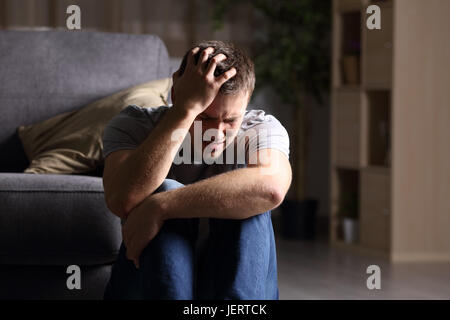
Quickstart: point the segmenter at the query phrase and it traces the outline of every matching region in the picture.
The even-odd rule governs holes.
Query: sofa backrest
[[[125,88],[147,81],[169,76],[170,69],[168,55],[165,45],[158,37],[151,35],[139,35],[92,32],[54,31],[0,31],[0,172],[20,172],[28,165],[16,132],[17,126],[38,122],[63,112],[75,110],[91,102]]]

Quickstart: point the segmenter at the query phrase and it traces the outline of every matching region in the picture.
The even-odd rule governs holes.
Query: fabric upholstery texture
[[[99,299],[103,294],[108,280],[108,276],[111,272],[111,265],[91,266],[85,266],[81,267],[81,290],[61,290],[61,287],[65,287],[68,275],[66,272],[68,266],[54,266],[0,265],[0,279],[2,279],[2,286],[0,292],[0,300],[18,300],[22,299],[33,300],[48,300],[52,299],[61,300],[76,300]]]
[[[101,299],[122,239],[120,232],[120,221],[106,208],[100,169],[95,176],[56,174],[39,175],[22,173],[29,164],[17,132],[19,126],[37,123],[63,113],[77,110],[95,101],[130,87],[154,80],[170,77],[169,59],[165,45],[158,37],[150,35],[133,35],[83,31],[79,32],[63,31],[0,31],[0,175],[0,299],[73,299],[77,298]],[[82,273],[82,290],[67,290],[65,269],[72,264],[80,265]]]
[[[119,92],[94,102],[79,110],[63,113],[39,123],[18,128],[18,133],[30,163],[29,167],[23,172],[28,173],[50,173],[63,174],[80,173],[92,171],[103,162],[102,151],[103,146],[102,135],[107,123],[124,108],[130,105],[136,105],[147,108],[160,106],[166,103],[168,93],[171,87],[171,77],[145,83]]]
[[[121,237],[120,220],[109,211],[105,203],[102,182],[98,177],[58,175],[53,174],[45,175],[5,173],[1,175],[0,192],[0,207],[2,211],[0,215],[0,264],[41,265],[87,265],[111,263],[117,255]]]
[[[65,112],[77,110],[92,102],[135,85],[171,76],[168,53],[164,44],[158,37],[150,35],[121,34],[94,32],[46,31],[0,31],[0,124],[0,172],[22,172],[28,165],[27,160],[16,131],[19,126],[36,123]]]

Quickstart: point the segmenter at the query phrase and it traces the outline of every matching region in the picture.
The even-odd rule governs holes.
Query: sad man
[[[108,123],[103,137],[105,164],[103,179],[106,203],[111,211],[122,219],[123,242],[105,293],[105,299],[278,299],[276,250],[270,211],[282,203],[291,181],[291,170],[289,162],[289,138],[286,131],[277,119],[261,110],[246,110],[255,85],[254,64],[243,51],[231,44],[218,41],[206,41],[198,44],[185,55],[178,71],[173,74],[172,105],[151,109],[130,105]],[[181,150],[184,161],[175,161]]]

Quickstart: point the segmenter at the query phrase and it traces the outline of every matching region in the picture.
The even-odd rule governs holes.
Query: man
[[[246,111],[255,83],[253,63],[241,50],[232,45],[218,41],[201,42],[185,55],[179,70],[173,74],[172,105],[151,109],[130,106],[125,109],[108,124],[103,137],[105,162],[103,181],[107,206],[111,211],[122,219],[123,242],[105,293],[105,299],[278,299],[276,253],[270,211],[281,203],[291,183],[291,171],[289,163],[289,140],[286,130],[274,117],[261,110]],[[183,154],[180,162],[180,150]]]

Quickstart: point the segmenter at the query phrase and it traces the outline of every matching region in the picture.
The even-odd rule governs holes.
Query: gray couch
[[[88,32],[50,31],[0,31],[0,252],[0,299],[101,299],[121,242],[120,221],[106,208],[102,184],[102,168],[83,175],[37,175],[20,173],[27,167],[28,162],[16,132],[18,126],[44,120],[60,113],[78,109],[91,102],[125,88],[147,81],[169,76],[170,70],[168,54],[163,42],[157,37],[149,35],[134,35]],[[66,284],[69,275],[65,272],[69,265],[78,265],[81,269],[81,290],[68,290]]]

